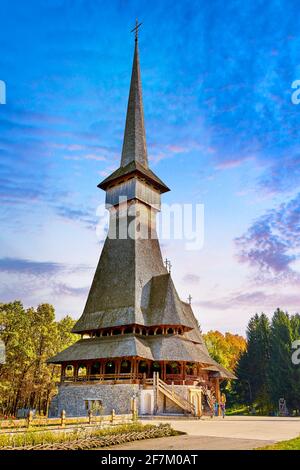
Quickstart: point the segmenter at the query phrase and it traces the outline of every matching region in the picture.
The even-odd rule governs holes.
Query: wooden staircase
[[[166,384],[163,380],[159,378],[158,372],[154,372],[153,379],[153,384],[155,393],[158,398],[159,391],[161,393],[182,409],[183,409],[185,413],[188,413],[195,416],[195,408],[193,404],[177,393],[174,390],[172,386]]]

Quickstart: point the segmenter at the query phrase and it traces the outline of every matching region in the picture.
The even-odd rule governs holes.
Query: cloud
[[[91,267],[86,265],[71,265],[60,263],[48,261],[37,261],[28,259],[20,258],[15,258],[5,257],[0,259],[0,272],[4,273],[22,275],[30,275],[38,277],[43,276],[54,276],[60,273],[71,273],[85,271],[91,269]]]
[[[48,262],[34,261],[26,259],[14,258],[7,258],[9,257],[0,259],[0,272],[15,274],[23,274],[39,276],[50,275],[54,275],[62,271],[65,267],[61,263]]]
[[[274,312],[277,308],[281,308],[285,310],[289,310],[297,311],[300,301],[300,293],[281,293],[274,291],[268,292],[260,290],[259,291],[245,292],[242,291],[238,292],[234,292],[227,296],[221,297],[211,300],[210,299],[206,300],[192,302],[195,306],[207,309],[224,311],[223,310],[249,309],[249,315],[254,313],[263,311]]]
[[[83,301],[88,292],[88,287],[84,286],[72,285],[77,278],[77,284],[81,282],[83,278],[89,278],[92,267],[85,265],[72,265],[47,261],[40,261],[18,258],[0,258],[0,274],[1,278],[0,287],[0,302],[8,302],[19,298],[27,305],[37,304],[43,302],[61,302],[66,299],[74,297]],[[69,277],[70,281],[66,282]]]
[[[194,284],[198,284],[200,280],[200,276],[191,273],[188,273],[183,277],[183,281],[187,283]]]
[[[84,223],[88,229],[96,229],[97,218],[94,211],[88,209],[74,208],[67,206],[60,205],[55,207],[56,213],[61,217],[65,219]]]
[[[178,155],[186,154],[193,151],[202,149],[204,147],[195,141],[190,141],[187,139],[182,139],[182,141],[175,144],[171,144],[163,142],[152,144],[148,146],[149,150],[149,159],[153,164],[157,164],[161,161],[167,159],[172,158]]]
[[[237,159],[231,159],[225,160],[219,163],[215,166],[215,169],[219,170],[223,170],[236,168],[239,167],[243,162],[244,164],[245,159],[241,159],[235,158]]]
[[[292,191],[297,186],[299,186],[300,180],[300,153],[297,152],[293,154],[283,155],[279,155],[279,158],[275,159],[271,164],[268,169],[260,180],[259,183],[260,188],[265,192],[272,194],[276,194],[282,192],[288,192]]]
[[[57,282],[52,285],[52,287],[53,295],[58,296],[71,296],[86,297],[88,293],[89,287],[90,286],[82,287],[73,287],[64,283],[61,283]]]
[[[238,260],[242,263],[246,263],[256,270],[256,278],[262,280],[271,280],[275,282],[286,280],[291,280],[296,281],[300,279],[299,273],[293,269],[293,263],[299,259],[300,255],[300,192],[296,197],[274,209],[269,211],[259,218],[252,224],[244,235],[235,239],[235,243],[238,250]]]
[[[212,300],[196,301],[193,303],[197,306],[217,310],[226,310],[238,307],[245,306],[253,306],[257,307],[262,308],[268,297],[263,291],[255,291],[247,293],[241,292],[233,293],[227,296]]]

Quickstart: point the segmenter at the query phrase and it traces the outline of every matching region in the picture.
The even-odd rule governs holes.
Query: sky
[[[204,245],[197,251],[187,250],[184,242],[162,240],[162,252],[172,261],[172,275],[181,298],[185,301],[191,293],[193,308],[204,332],[213,329],[243,334],[251,316],[262,311],[270,316],[277,306],[292,313],[299,312],[300,296],[300,106],[292,103],[292,83],[300,78],[300,25],[299,2],[291,0],[180,0],[109,0],[0,0],[0,79],[6,82],[6,105],[0,105],[0,303],[21,299],[25,306],[35,306],[44,302],[53,303],[58,319],[70,313],[75,319],[81,315],[102,247],[96,228],[98,223],[97,208],[106,195],[96,185],[119,166],[125,121],[134,43],[131,31],[137,16],[143,23],[139,41],[147,142],[151,168],[172,190],[163,196],[163,203],[204,204]]]

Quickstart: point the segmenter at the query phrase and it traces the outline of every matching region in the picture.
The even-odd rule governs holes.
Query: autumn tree
[[[210,331],[203,335],[205,340],[206,345],[211,356],[215,360],[226,368],[233,372],[240,357],[246,347],[246,339],[239,335],[235,335],[227,332],[225,335],[218,331]]]

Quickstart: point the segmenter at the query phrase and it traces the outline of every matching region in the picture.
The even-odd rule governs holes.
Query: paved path
[[[113,449],[118,450],[158,449],[175,450],[187,450],[191,449],[208,450],[239,450],[252,449],[270,444],[278,441],[290,439],[300,435],[300,418],[255,417],[249,417],[235,416],[233,417],[220,418],[197,420],[184,420],[182,419],[169,421],[174,429],[188,433],[186,435],[173,437],[153,439],[135,442],[114,446]],[[152,423],[158,424],[161,421],[153,420]],[[149,424],[149,420],[143,422]],[[163,422],[169,422],[165,420]]]

